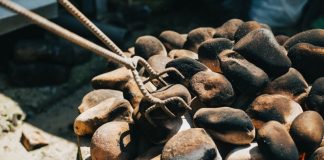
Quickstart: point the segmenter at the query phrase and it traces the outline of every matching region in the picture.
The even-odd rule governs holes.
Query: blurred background
[[[75,137],[73,131],[73,120],[78,115],[77,107],[81,102],[83,96],[91,90],[90,79],[96,75],[111,70],[112,64],[101,58],[28,22],[22,17],[12,13],[0,7],[0,158],[3,153],[8,157],[39,159],[76,159],[76,150]],[[300,31],[315,28],[324,28],[324,1],[319,0],[197,0],[82,0],[82,1],[74,0],[72,2],[105,33],[125,51],[132,47],[137,37],[144,35],[158,36],[163,30],[172,30],[184,34],[198,27],[219,27],[229,19],[236,18],[246,21],[254,20],[269,25],[274,33],[290,36]],[[102,45],[87,29],[68,13],[54,0],[13,0],[64,27],[90,40]],[[17,140],[20,129],[17,121],[25,121],[29,128],[35,127],[45,132],[50,138],[50,146],[29,152],[23,149]],[[15,113],[22,116],[14,118]]]

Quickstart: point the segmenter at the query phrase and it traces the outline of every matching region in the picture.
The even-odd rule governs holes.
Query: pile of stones
[[[238,19],[231,19],[218,28],[204,27],[195,29],[186,34],[182,34],[172,31],[164,31],[157,38],[149,35],[140,37],[136,40],[134,47],[126,53],[130,56],[142,56],[158,73],[172,66],[182,73],[184,79],[175,74],[170,73],[162,78],[169,83],[166,87],[158,81],[153,81],[146,83],[146,87],[156,98],[165,99],[175,96],[180,97],[191,106],[191,110],[186,110],[184,104],[172,102],[165,105],[175,116],[169,116],[161,106],[149,113],[150,121],[145,115],[147,109],[155,105],[142,95],[133,78],[130,70],[122,67],[94,77],[91,82],[94,90],[85,95],[79,108],[80,114],[74,121],[74,131],[79,136],[91,135],[91,156],[92,160],[109,159],[133,159],[142,160],[146,159],[179,160],[199,159],[204,160],[224,159],[229,160],[275,159],[279,160],[318,159],[324,157],[324,143],[322,143],[324,128],[323,118],[324,112],[324,29],[314,29],[302,32],[290,37],[282,35],[274,35],[269,26],[253,21],[244,22]],[[143,80],[147,77],[148,73],[142,71]]]

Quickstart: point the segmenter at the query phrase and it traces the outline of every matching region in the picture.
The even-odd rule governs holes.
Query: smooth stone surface
[[[180,77],[173,73],[170,73],[169,76],[172,82],[179,82],[184,84],[189,83],[186,81],[189,81],[192,77],[192,76],[201,71],[204,71],[209,70],[208,67],[201,63],[196,60],[186,57],[182,58],[175,59],[166,64],[166,68],[172,67],[178,70],[185,78],[185,80],[181,79]]]
[[[228,39],[224,38],[214,38],[216,39],[212,39],[204,41],[199,47],[198,50],[198,55],[199,59],[210,59],[214,60],[218,58],[218,56],[223,50],[228,49],[232,49],[234,45],[234,43]]]
[[[133,108],[136,108],[139,104],[143,96],[136,83],[131,72],[131,71],[124,67],[105,73],[104,73],[95,77],[91,80],[92,87],[95,89],[111,89],[123,91],[124,98],[126,99],[132,104]]]
[[[321,114],[322,117],[324,117],[324,77],[322,77],[315,80],[315,81],[312,85],[312,87],[306,101],[307,107],[308,108],[312,110],[314,110]]]
[[[168,56],[172,59],[182,58],[187,57],[193,59],[198,59],[198,54],[194,52],[188,50],[182,49],[175,49],[171,50],[168,54]]]
[[[269,79],[266,73],[262,70],[253,64],[248,61],[242,56],[236,52],[234,51],[228,50],[224,50],[219,56],[220,63],[221,65],[221,69],[223,73],[228,79],[234,87],[235,88],[242,93],[254,93],[262,89],[269,81]]]
[[[94,133],[96,129],[105,123],[112,121],[119,121],[132,122],[132,114],[133,110],[132,107],[128,101],[124,99],[113,98],[109,98],[101,102],[93,107],[89,109],[77,116],[74,122],[74,131],[77,135],[81,136]]]
[[[190,85],[191,89],[193,92],[199,99],[202,102],[208,107],[213,107],[230,105],[233,102],[235,95],[234,91],[230,82],[221,74],[209,71],[202,71],[197,73],[192,77],[190,81]]]
[[[288,129],[293,121],[297,116],[303,112],[303,111],[300,105],[294,101],[289,98],[288,97],[276,94],[272,95],[264,94],[257,97],[248,108],[246,111],[247,113],[251,118],[255,127],[255,128],[259,129],[260,128],[267,122],[272,120],[280,122],[282,124]]]
[[[316,79],[324,76],[324,70],[323,72],[324,64],[324,46],[322,47],[321,47],[306,43],[298,43],[289,49],[288,53],[288,57],[291,59],[292,65],[296,69],[301,72],[301,73],[309,83],[311,83]]]
[[[291,37],[289,37],[285,35],[276,35],[275,37],[277,42],[282,46],[284,45],[284,43]]]
[[[165,55],[166,57],[167,53],[166,50],[164,46],[161,41],[156,38],[152,36],[146,35],[147,36],[142,36],[138,38],[137,39],[134,45],[135,49],[135,54],[147,60],[147,59],[153,55],[159,55],[157,54]]]
[[[237,19],[230,19],[221,26],[215,29],[215,32],[213,36],[215,38],[226,38],[232,40],[234,40],[234,37],[235,33],[240,25],[245,22],[241,21],[243,20]]]
[[[317,112],[313,111],[306,111],[297,116],[296,118],[293,122],[290,128],[290,134],[292,137],[296,145],[300,152],[305,152],[309,154],[315,151],[320,145],[321,144],[324,132],[324,123],[323,119]]]
[[[212,160],[216,159],[217,155],[217,148],[215,144],[211,138],[209,136],[204,129],[200,128],[193,128],[195,129],[191,129],[184,131],[178,133],[169,140],[164,147],[161,156],[161,160],[186,160],[193,159]]]
[[[187,88],[185,86],[178,84],[174,85],[169,85],[159,89],[159,90],[152,92],[152,96],[160,99],[163,100],[173,97],[179,97],[183,99],[188,105],[191,100],[191,95]],[[170,102],[166,104],[166,107],[173,113],[178,116],[182,116],[185,112],[186,110],[184,106],[179,102]],[[140,113],[144,115],[145,111],[150,107],[157,104],[150,102],[147,98],[143,98],[138,109],[139,109]],[[157,118],[168,118],[169,116],[160,108],[159,108],[149,113],[151,116]]]
[[[308,87],[309,87],[303,76],[295,69],[294,68],[290,68],[288,72],[277,78],[268,83],[268,84],[263,91],[264,94],[278,94],[285,95],[302,105],[307,97],[309,91]]]
[[[147,61],[154,70],[159,73],[165,70],[165,68],[166,64],[172,60],[172,59],[164,55],[154,55],[150,57]]]
[[[158,38],[164,45],[168,52],[169,51],[173,49],[179,49],[183,48],[183,46],[186,40],[182,35],[174,31],[168,30],[166,30],[161,33]]]
[[[199,45],[203,42],[209,39],[212,39],[215,32],[215,29],[210,27],[199,27],[201,28],[197,28],[190,31],[187,36],[187,39],[183,47],[185,49],[190,50],[194,52],[197,52]]]
[[[257,131],[257,140],[258,146],[262,154],[264,154],[267,158],[271,159],[282,160],[298,160],[299,156],[297,148],[293,140],[284,126],[278,122],[274,121],[269,121],[271,122],[268,122],[262,127]]]
[[[313,45],[324,47],[324,30],[322,29],[312,29],[310,30],[304,31],[294,35],[294,36],[291,37],[285,42],[284,47],[288,50],[292,47],[298,43],[309,43]]]
[[[242,145],[251,143],[255,136],[255,130],[251,120],[248,116],[243,110],[226,107],[220,107],[218,108],[202,108],[197,111],[194,116],[194,122],[195,126],[203,128],[215,139],[232,144]]]
[[[218,56],[223,50],[228,49],[232,49],[234,44],[233,42],[228,39],[224,38],[215,38],[217,39],[212,39],[204,41],[199,47],[198,50],[198,60],[202,63],[204,64],[212,70],[212,71],[217,72],[221,72]]]
[[[324,147],[322,147],[318,148],[314,153],[313,152],[309,159],[310,160],[323,160],[324,158]]]
[[[236,148],[229,153],[228,154],[225,159],[226,160],[263,160],[267,158],[261,153],[257,144],[258,143],[251,143],[250,145],[239,147]]]
[[[130,127],[128,123],[124,122],[109,122],[99,127],[93,135],[91,139],[91,147],[90,145],[91,159],[94,160],[125,160],[132,159],[134,155],[135,146],[133,138],[130,134]]]
[[[274,36],[272,32],[266,29],[259,29],[253,31],[249,33],[237,42],[234,46],[234,50],[241,54],[245,59],[254,64],[263,70],[267,73],[269,77],[277,77],[287,72],[291,66],[291,62],[287,56],[286,51],[283,47],[279,45]]]
[[[270,29],[267,25],[259,23],[255,21],[246,21],[248,22],[244,22],[240,25],[238,27],[234,35],[234,39],[236,43],[237,42],[249,33],[255,30],[263,28],[266,29]]]
[[[139,106],[139,107],[135,108],[133,116],[135,123],[139,133],[145,135],[145,138],[149,139],[152,143],[157,144],[163,144],[174,135],[176,134],[181,127],[182,123],[181,117],[185,112],[186,110],[182,104],[178,102],[170,102],[165,105],[172,113],[177,116],[173,118],[166,114],[161,107],[157,108],[149,113],[149,115],[154,124],[154,125],[149,122],[145,116],[145,112],[148,108],[156,105],[149,101],[145,98],[143,98]],[[166,86],[152,93],[152,97],[153,96],[162,100],[172,97],[176,96],[182,98],[188,104],[191,100],[191,96],[188,90],[183,86],[179,84],[174,85]]]
[[[97,89],[99,90],[94,90],[86,94],[83,98],[81,103],[78,108],[79,112],[81,113],[91,108],[104,100],[108,99],[109,98],[113,98],[111,97],[123,99],[123,94],[121,91],[108,89]]]

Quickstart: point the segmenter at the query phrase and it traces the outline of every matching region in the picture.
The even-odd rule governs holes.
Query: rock
[[[123,67],[97,76],[92,79],[91,82],[93,88],[96,89],[111,89],[123,91],[124,98],[126,99],[132,104],[133,108],[134,108],[139,105],[139,103],[143,96],[136,83],[131,72],[131,71],[124,67]]]
[[[152,36],[146,35],[148,36],[142,36],[138,38],[137,39],[134,46],[135,48],[135,54],[147,60],[148,59],[153,55],[165,55],[166,57],[167,53],[166,50],[162,43],[156,38]]]
[[[282,46],[284,45],[284,43],[291,37],[289,37],[285,35],[276,35],[275,37],[277,42]]]
[[[217,39],[212,39],[204,41],[199,47],[198,50],[198,60],[202,63],[204,64],[212,70],[212,71],[217,72],[221,72],[218,56],[223,50],[228,49],[232,49],[234,44],[233,42],[228,39],[224,38],[215,38]]]
[[[154,124],[150,123],[145,116],[145,112],[148,108],[152,107],[158,104],[154,104],[144,97],[141,102],[139,107],[134,110],[133,118],[140,134],[146,135],[147,139],[156,144],[164,143],[175,134],[176,134],[182,125],[182,121],[181,117],[185,112],[186,110],[182,104],[178,102],[171,102],[166,104],[166,106],[172,113],[176,115],[176,117],[171,117],[164,112],[162,108],[157,108],[149,113],[150,118]],[[183,85],[178,84],[176,85],[172,85],[164,87],[152,93],[152,97],[153,96],[162,100],[172,97],[176,96],[182,98],[185,102],[189,103],[191,99],[190,93]]]
[[[288,53],[288,57],[289,57],[292,63],[292,66],[301,72],[301,73],[309,83],[311,83],[316,79],[324,76],[323,67],[324,69],[324,47],[315,46],[311,44],[305,43],[298,43],[289,49]]]
[[[242,56],[236,52],[234,51],[228,50],[224,50],[219,56],[220,63],[221,69],[224,75],[226,76],[233,86],[235,88],[241,93],[248,94],[254,94],[264,88],[267,83],[268,83],[269,79],[266,73],[262,70],[253,64],[248,61]]]
[[[197,159],[212,160],[216,159],[219,155],[217,155],[217,148],[214,142],[213,141],[205,131],[204,129],[198,128],[193,128],[195,129],[191,129],[184,131],[178,133],[169,140],[164,147],[161,156],[161,160],[178,160]]]
[[[97,89],[99,90],[94,90],[86,94],[83,98],[81,103],[78,108],[79,112],[81,113],[93,107],[103,101],[109,98],[114,98],[123,99],[123,93],[120,91],[109,89]]]
[[[203,42],[209,39],[212,39],[215,32],[215,30],[214,28],[206,27],[201,27],[190,31],[187,36],[187,39],[183,47],[185,49],[195,52],[197,52],[199,45]]]
[[[195,60],[190,58],[184,57],[185,58],[181,58],[175,59],[166,64],[166,68],[172,67],[178,70],[185,78],[185,80],[182,79],[178,76],[173,73],[170,73],[169,76],[170,80],[172,83],[176,83],[179,82],[188,86],[189,80],[197,73],[201,71],[204,71],[209,70],[208,67],[201,63]]]
[[[312,153],[309,159],[310,160],[323,160],[324,158],[324,147],[322,147],[318,148],[314,153]]]
[[[323,118],[324,116],[324,77],[322,77],[315,80],[315,82],[313,84],[309,94],[307,98],[306,105],[307,103],[307,108],[317,111]]]
[[[203,128],[207,131],[212,138],[232,144],[242,145],[251,143],[255,136],[255,130],[251,120],[245,112],[241,110],[227,107],[221,107],[217,108],[202,108],[197,111],[194,116],[194,122],[195,126]]]
[[[50,63],[37,62],[33,63],[26,63],[28,64],[21,63],[11,62],[9,66],[9,76],[11,81],[14,85],[23,86],[35,86],[54,85],[61,84],[67,81],[69,77],[70,72],[70,68],[63,65]]]
[[[150,57],[147,62],[148,62],[155,71],[159,73],[165,70],[165,68],[166,64],[172,60],[172,59],[164,55],[154,55]]]
[[[229,20],[222,25],[222,26],[215,29],[215,32],[213,36],[215,38],[228,38],[226,39],[234,40],[234,37],[235,33],[240,25],[245,22],[241,21],[243,20],[237,19],[231,19]]]
[[[250,145],[239,147],[236,148],[229,153],[228,154],[225,159],[226,160],[260,160],[266,159],[266,157],[261,153],[257,144],[258,143],[251,143]]]
[[[305,152],[309,154],[310,154],[316,150],[320,145],[321,144],[324,132],[324,123],[323,119],[317,112],[313,111],[305,111],[295,118],[295,119],[291,125],[290,130],[289,132],[293,139],[297,147],[300,152]]]
[[[279,94],[287,96],[302,105],[303,105],[307,97],[309,91],[309,87],[303,76],[295,69],[294,68],[290,68],[288,72],[277,78],[272,80],[265,88],[263,91],[264,94]]]
[[[21,142],[23,146],[24,146],[27,151],[31,151],[42,147],[48,145],[49,143],[47,139],[42,131],[26,127],[24,127],[22,131]]]
[[[235,95],[234,91],[230,82],[221,74],[209,71],[202,71],[197,73],[191,78],[190,83],[190,87],[193,92],[199,99],[202,102],[208,107],[213,107],[229,105],[233,102]]]
[[[257,131],[257,140],[258,146],[262,154],[264,154],[267,158],[271,159],[282,160],[298,160],[298,151],[296,146],[293,140],[284,126],[278,122],[274,121],[269,121],[262,127]]]
[[[267,25],[260,23],[259,23],[255,21],[247,21],[249,22],[244,22],[240,25],[238,27],[236,30],[235,34],[234,35],[235,42],[237,42],[249,33],[255,30],[261,29],[262,28],[267,29],[271,30],[270,29]]]
[[[171,50],[168,54],[168,56],[172,59],[182,58],[186,57],[197,60],[198,58],[198,54],[194,52],[188,50],[182,49],[175,49]]]
[[[234,46],[234,50],[241,54],[245,59],[254,64],[263,70],[267,73],[269,77],[277,77],[287,72],[291,66],[291,62],[286,55],[286,51],[283,47],[279,45],[271,31],[264,29],[259,29],[253,31],[249,33],[237,42]]]
[[[132,136],[130,131],[130,127],[128,123],[124,122],[109,122],[99,127],[93,135],[91,139],[91,143],[90,147],[91,157],[92,160],[124,160],[133,159],[134,157],[135,145],[135,141]]]
[[[160,40],[164,45],[168,52],[169,51],[175,49],[179,49],[183,48],[183,46],[186,40],[182,35],[174,31],[168,30],[167,31],[163,31],[158,37]]]
[[[259,96],[258,96],[252,103],[246,111],[247,113],[251,118],[256,129],[257,129],[261,128],[264,124],[265,123],[272,120],[277,121],[284,125],[287,129],[289,129],[291,124],[296,117],[303,112],[303,111],[300,105],[294,101],[290,99],[285,96],[275,94],[273,95],[264,94]]]
[[[179,97],[183,99],[188,105],[191,100],[191,95],[187,88],[185,86],[178,84],[174,85],[169,85],[162,88],[156,91],[151,93],[153,97],[160,98],[158,99],[164,100],[173,97]],[[181,116],[186,112],[186,108],[181,103],[177,102],[170,102],[165,105],[169,110],[177,116]],[[149,108],[156,104],[153,103],[148,100],[148,98],[143,98],[138,109],[139,109],[140,113],[144,115],[145,111]],[[158,108],[150,113],[151,116],[161,119],[162,118],[169,118],[169,116],[160,108]]]
[[[324,30],[322,29],[312,29],[310,30],[304,31],[294,35],[294,36],[291,37],[285,42],[284,47],[288,50],[292,47],[298,43],[309,43],[316,46],[324,47]]]
[[[91,108],[82,113],[75,119],[74,124],[74,130],[75,134],[81,136],[94,133],[96,129],[105,123],[112,121],[121,121],[132,122],[132,118],[131,117],[133,110],[131,106],[127,100],[114,98],[108,98]]]

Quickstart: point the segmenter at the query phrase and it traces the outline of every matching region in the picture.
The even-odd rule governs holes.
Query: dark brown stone
[[[190,50],[194,52],[197,52],[199,45],[203,42],[209,39],[212,39],[215,32],[215,30],[214,28],[206,27],[199,27],[201,28],[197,28],[189,32],[187,36],[187,39],[183,47],[185,49]]]
[[[94,133],[96,129],[105,123],[112,121],[121,121],[132,122],[132,113],[133,111],[132,107],[128,101],[123,99],[114,98],[110,98],[103,101],[91,108],[85,111],[76,117],[76,118],[74,122],[74,131],[77,135],[81,136]]]
[[[173,59],[182,58],[186,57],[197,60],[198,58],[198,54],[194,52],[188,50],[182,49],[174,49],[172,50],[168,53],[168,56]]]
[[[207,107],[213,107],[230,105],[233,102],[235,95],[234,91],[230,82],[221,74],[209,71],[201,71],[196,74],[191,78],[190,83],[190,87],[194,94],[196,94],[200,101],[204,103]]]
[[[217,39],[212,39],[204,41],[199,47],[198,50],[198,60],[202,63],[204,64],[212,70],[212,71],[217,72],[221,72],[218,56],[223,50],[228,49],[232,49],[234,44],[233,43],[233,42],[228,39],[224,38],[215,38]]]
[[[276,35],[275,37],[278,43],[279,43],[282,47],[284,44],[290,37],[289,37],[285,35]]]
[[[288,53],[288,57],[289,57],[292,63],[292,66],[301,72],[301,73],[309,83],[311,83],[316,79],[324,76],[324,70],[323,72],[324,64],[324,47],[315,46],[311,44],[305,43],[298,43],[289,49]]]
[[[281,76],[271,81],[266,87],[263,91],[264,94],[278,94],[285,95],[302,105],[305,101],[307,97],[309,91],[307,82],[305,80],[301,74],[295,69],[294,68],[290,68],[288,72]]]
[[[266,122],[273,120],[277,121],[283,124],[288,130],[292,122],[297,116],[303,112],[303,111],[300,105],[294,101],[289,98],[288,97],[276,94],[271,95],[265,94],[258,96],[249,107],[246,112],[251,118],[256,129],[258,129],[263,126]]]
[[[270,31],[270,29],[267,25],[260,23],[259,23],[255,21],[247,21],[249,22],[244,22],[240,25],[238,27],[234,35],[235,42],[237,42],[246,35],[252,31],[263,28],[265,29],[269,29]]]
[[[91,157],[92,160],[124,160],[133,159],[134,157],[135,145],[135,141],[131,135],[130,128],[129,124],[125,122],[109,122],[99,127],[93,135],[91,139],[91,143],[90,147]]]
[[[287,72],[291,66],[291,62],[287,56],[286,51],[283,47],[279,45],[271,31],[264,29],[259,29],[253,31],[249,33],[237,42],[234,46],[234,50],[241,54],[245,59],[254,64],[263,70],[267,73],[269,77],[277,77]]]
[[[173,49],[179,49],[183,48],[183,46],[186,40],[182,35],[174,31],[168,30],[167,31],[163,31],[158,37],[160,40],[164,45],[168,52],[169,51]]]
[[[262,154],[266,155],[266,157],[270,159],[283,160],[298,160],[299,156],[297,148],[293,140],[284,126],[278,122],[274,121],[269,121],[262,127],[257,131],[257,140],[258,146]]]
[[[186,87],[188,82],[192,77],[192,76],[201,71],[204,71],[209,70],[208,67],[201,63],[196,60],[186,57],[182,58],[175,59],[166,64],[166,68],[172,67],[177,69],[185,78],[185,80],[182,79],[178,76],[173,73],[170,73],[169,75],[169,79],[170,77],[172,83],[181,83],[186,85]]]
[[[249,93],[253,93],[254,94],[262,89],[268,83],[269,79],[266,73],[262,70],[253,64],[248,61],[242,56],[236,52],[234,51],[228,50],[224,50],[219,56],[220,63],[223,74],[226,76],[233,86],[235,88],[241,93],[247,94]]]
[[[215,38],[228,38],[226,39],[234,40],[234,37],[235,33],[240,25],[245,22],[241,21],[243,20],[237,19],[231,19],[229,20],[222,25],[222,26],[215,29],[215,32],[213,36]]]
[[[167,56],[167,54],[166,50],[163,44],[156,38],[152,36],[142,36],[138,38],[137,39],[134,46],[135,48],[135,54],[147,60],[148,59],[153,55],[158,55],[158,54]]]
[[[108,89],[97,89],[99,90],[94,90],[86,94],[83,98],[81,103],[78,108],[79,112],[81,113],[88,109],[89,109],[101,102],[109,98],[116,97],[114,98],[119,98],[123,99],[123,94],[121,91]]]
[[[300,152],[305,152],[309,154],[310,154],[316,150],[320,145],[321,144],[324,132],[324,123],[323,119],[317,112],[313,111],[306,111],[297,116],[296,118],[293,122],[290,128],[290,134],[292,137],[296,145]]]
[[[213,141],[205,131],[204,129],[198,128],[193,128],[195,129],[191,129],[184,131],[178,133],[169,140],[164,147],[162,152],[161,159],[162,160],[184,160],[195,159],[208,160],[212,160],[216,159],[217,155],[217,148],[214,142]]]
[[[324,47],[324,30],[322,29],[313,29],[305,31],[304,31],[294,35],[294,36],[291,37],[285,42],[284,47],[288,50],[292,47],[298,43],[310,43],[310,44],[322,47]]]
[[[236,109],[228,107],[221,107],[217,108],[202,108],[197,111],[194,116],[194,123],[196,127],[200,127],[205,129],[213,138],[231,144],[242,145],[251,143],[255,136],[255,130],[251,120],[247,114],[243,111],[239,109]]]
[[[307,107],[309,109],[317,111],[323,118],[324,116],[324,77],[322,77],[315,80],[315,82],[313,84],[309,94],[307,98],[307,103],[306,101]]]

